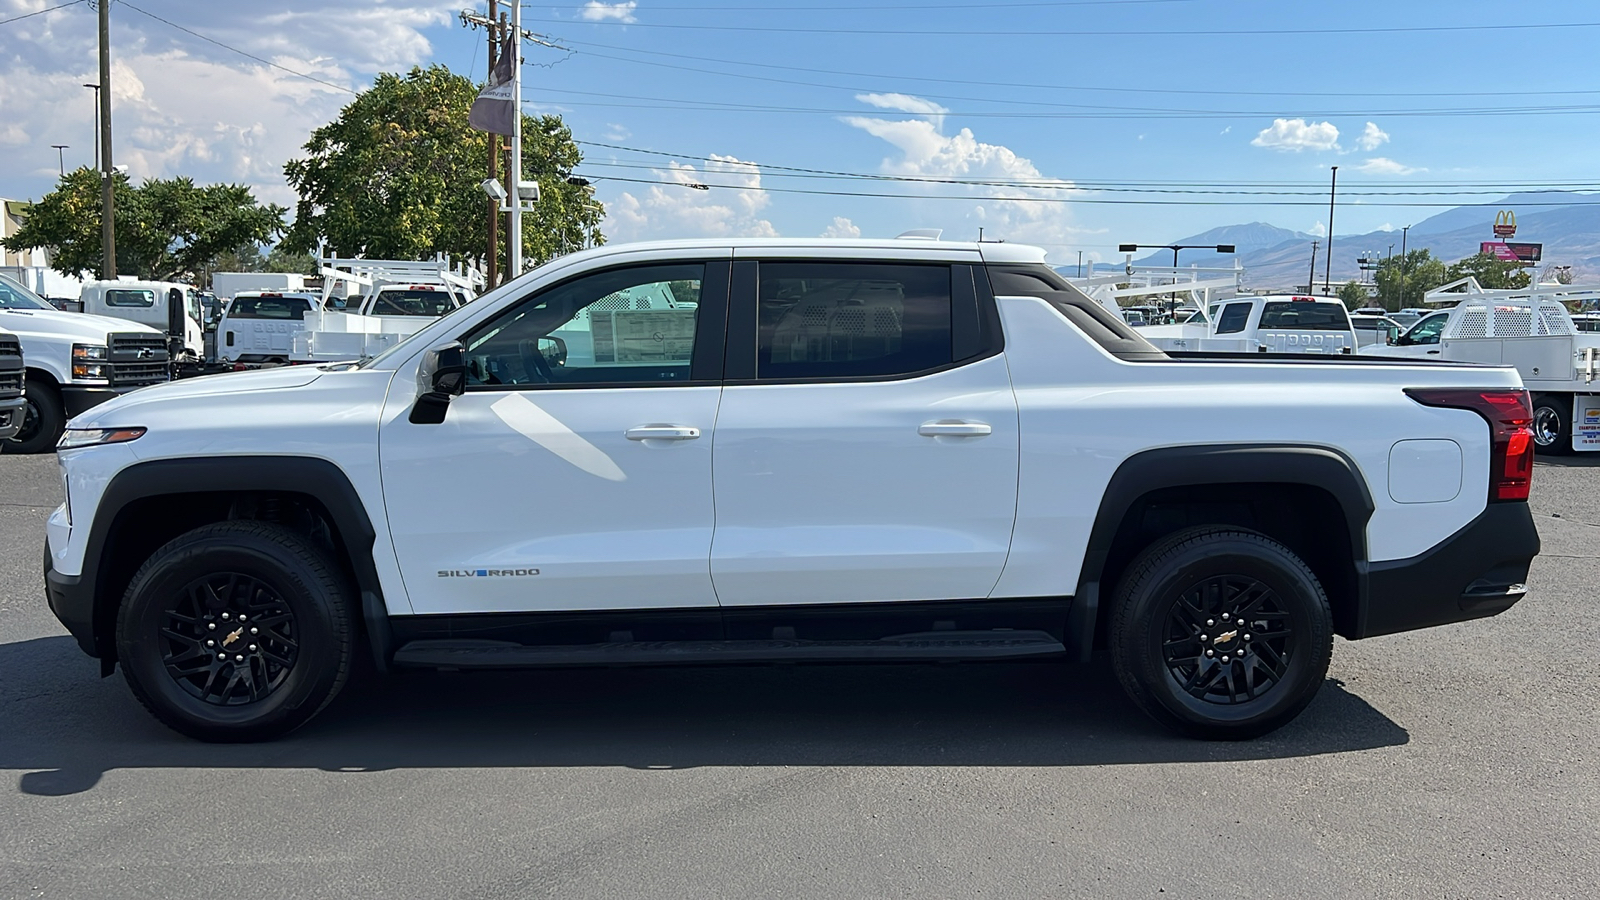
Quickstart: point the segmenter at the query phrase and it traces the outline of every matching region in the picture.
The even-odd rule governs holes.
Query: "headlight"
[[[71,356],[74,362],[85,361],[107,361],[107,347],[102,345],[72,344]]]
[[[69,450],[101,445],[127,442],[137,439],[147,432],[145,427],[131,427],[133,428],[66,429],[57,443],[57,451]]]
[[[108,357],[107,346],[86,344],[73,344],[71,350],[72,363],[71,368],[71,377],[75,380],[107,380],[110,374],[106,364]]]
[[[72,368],[72,379],[77,380],[107,380],[106,364],[93,364],[73,363]]]

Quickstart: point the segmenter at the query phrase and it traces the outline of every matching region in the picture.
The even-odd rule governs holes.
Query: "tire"
[[[1569,397],[1564,398],[1558,395],[1540,395],[1533,399],[1535,454],[1566,455],[1572,453],[1571,410],[1573,400]]]
[[[130,689],[151,714],[175,731],[206,742],[265,741],[285,734],[307,722],[332,701],[347,680],[352,656],[351,589],[335,564],[305,537],[273,523],[238,520],[206,525],[178,537],[155,552],[134,575],[119,609],[116,631],[118,657]]]
[[[4,442],[4,451],[8,453],[33,454],[53,451],[65,427],[67,419],[59,391],[52,383],[42,378],[29,376],[26,380],[26,403],[23,426],[16,436]]]
[[[1154,543],[1132,560],[1117,589],[1110,625],[1110,648],[1114,672],[1132,700],[1156,721],[1180,733],[1204,739],[1243,740],[1269,733],[1291,720],[1307,706],[1323,683],[1332,654],[1332,620],[1327,596],[1312,571],[1285,546],[1259,533],[1228,527],[1203,527],[1177,532]],[[1245,610],[1244,628],[1234,625]]]

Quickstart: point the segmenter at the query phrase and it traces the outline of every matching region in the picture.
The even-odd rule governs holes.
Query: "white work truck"
[[[1353,354],[1358,346],[1358,339],[1343,303],[1335,299],[1301,295],[1268,295],[1264,296],[1239,296],[1213,302],[1204,313],[1198,313],[1181,324],[1154,326],[1141,329],[1140,334],[1159,349],[1176,352],[1301,354]]]
[[[1051,659],[1087,661],[1100,646],[1132,700],[1166,726],[1207,739],[1258,736],[1294,718],[1323,685],[1336,633],[1353,640],[1497,614],[1520,600],[1539,541],[1526,501],[1532,473],[1531,408],[1515,369],[1318,355],[1271,360],[1240,354],[1172,358],[1048,267],[1043,250],[1012,244],[895,240],[720,239],[606,246],[561,257],[424,326],[410,339],[363,363],[294,366],[158,386],[103,405],[74,421],[58,450],[68,497],[46,522],[45,582],[52,610],[107,675],[119,665],[135,696],[163,723],[202,740],[263,740],[304,724],[338,693],[357,653],[371,653],[380,669]]]
[[[139,323],[164,332],[169,336],[169,352],[174,362],[191,367],[196,366],[206,358],[204,317],[199,293],[190,285],[174,282],[124,280],[87,282],[82,289],[80,300],[83,313],[117,318]]]
[[[36,453],[52,451],[69,418],[93,406],[137,388],[169,380],[169,361],[166,336],[153,328],[127,320],[59,310],[20,283],[0,274],[0,328],[17,337],[25,364],[25,408],[20,430],[2,445],[5,452]]]
[[[1600,286],[1546,284],[1517,289],[1487,290],[1470,276],[1428,291],[1424,301],[1435,304],[1455,302],[1455,307],[1426,315],[1391,347],[1374,346],[1362,352],[1375,356],[1420,357],[1439,360],[1515,366],[1533,398],[1535,442],[1540,451],[1557,454],[1600,449],[1600,334],[1580,330],[1566,306],[1600,301]]]
[[[25,364],[20,341],[15,336],[0,328],[0,441],[8,441],[20,431],[26,414],[25,383]]]
[[[217,355],[222,361],[241,366],[281,365],[289,362],[295,336],[306,330],[306,317],[322,306],[318,294],[271,291],[243,291],[235,295],[222,314],[217,327]]]
[[[441,316],[470,302],[484,282],[483,275],[475,270],[452,269],[443,257],[423,262],[330,257],[318,259],[323,280],[322,302],[305,315],[302,327],[291,336],[289,360],[296,363],[344,361],[369,358],[389,349]]]

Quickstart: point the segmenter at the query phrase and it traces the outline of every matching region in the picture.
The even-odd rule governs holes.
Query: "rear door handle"
[[[670,441],[689,440],[698,438],[702,432],[696,427],[676,425],[646,425],[628,429],[625,433],[625,437],[630,440],[640,441],[651,440],[666,440]]]
[[[948,420],[941,420],[922,424],[918,430],[919,435],[932,437],[945,436],[984,436],[992,433],[992,428],[988,423]]]

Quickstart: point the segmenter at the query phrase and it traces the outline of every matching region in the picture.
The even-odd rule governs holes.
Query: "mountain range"
[[[1508,241],[1543,243],[1543,259],[1539,266],[1570,265],[1577,279],[1600,277],[1600,195],[1558,191],[1516,193],[1480,206],[1459,207],[1440,212],[1411,226],[1404,242],[1407,250],[1425,248],[1447,263],[1478,253],[1480,242],[1496,240],[1492,231],[1497,210],[1517,211],[1517,234]],[[1232,266],[1235,259],[1246,269],[1245,286],[1251,289],[1290,289],[1307,284],[1313,240],[1318,242],[1315,269],[1316,285],[1321,286],[1328,261],[1324,237],[1256,222],[1221,226],[1173,241],[1177,244],[1233,244],[1237,251],[1231,255],[1195,250],[1182,251],[1180,266]],[[1330,280],[1333,286],[1363,277],[1356,260],[1369,250],[1379,257],[1402,252],[1402,232],[1398,230],[1334,235]],[[1171,266],[1171,251],[1158,251],[1134,261],[1135,265]]]

